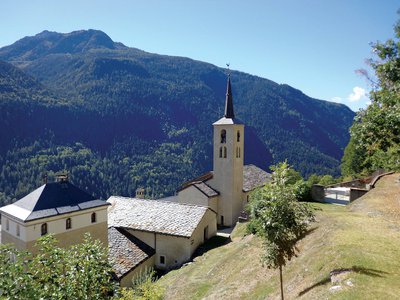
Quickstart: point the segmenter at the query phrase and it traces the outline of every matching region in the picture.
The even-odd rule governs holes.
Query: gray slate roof
[[[271,181],[271,174],[254,165],[250,164],[243,166],[243,191],[248,192],[267,183]],[[206,183],[214,176],[213,170],[200,176],[190,181],[184,183],[177,191],[178,192],[188,187],[193,185],[201,191],[208,197],[213,197],[219,195],[219,192]]]
[[[243,190],[244,192],[248,192],[254,190],[254,189],[263,185],[271,181],[271,174],[268,173],[254,165],[250,164],[251,165],[245,165],[243,168]]]
[[[192,184],[204,194],[208,197],[214,197],[219,195],[219,192],[214,189],[207,184],[203,182],[199,182]]]
[[[139,265],[155,254],[155,250],[151,247],[145,243],[135,237],[124,229],[112,227],[108,229],[108,244],[109,248],[108,255],[109,260],[111,263],[114,271],[118,278],[120,279],[126,275],[132,270]]]
[[[112,204],[108,209],[108,223],[109,227],[120,227],[138,230],[185,237],[190,238],[208,209],[207,207],[196,206],[176,203],[174,202],[150,200],[112,196],[106,201]]]
[[[206,183],[206,180],[207,180],[213,177],[206,177],[207,179],[205,180],[203,181],[195,179],[192,181],[184,183],[177,191],[178,192],[187,188],[191,186],[193,186],[196,188],[206,196],[210,198],[213,197],[218,196],[219,194],[219,192]]]
[[[35,190],[21,199],[12,204],[2,207],[0,211],[10,215],[23,221],[29,221],[62,214],[97,207],[109,205],[108,203],[102,200],[97,200],[89,194],[68,182],[65,181],[44,184]]]

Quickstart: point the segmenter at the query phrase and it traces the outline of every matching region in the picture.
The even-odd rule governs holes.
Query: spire
[[[226,97],[225,108],[225,112],[224,117],[233,119],[234,118],[233,99],[231,90],[230,73],[228,76],[227,88]]]

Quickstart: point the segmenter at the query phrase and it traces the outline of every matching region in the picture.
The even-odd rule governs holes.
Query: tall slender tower
[[[239,120],[235,118],[234,111],[230,77],[228,76],[225,108],[225,112],[223,117],[213,124],[214,130],[213,138],[214,140],[214,155],[213,166],[214,172],[213,185],[220,193],[218,205],[218,224],[229,226],[235,225],[242,209],[243,185],[244,130],[244,126]]]

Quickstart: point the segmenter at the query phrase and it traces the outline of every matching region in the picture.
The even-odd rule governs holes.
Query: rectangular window
[[[71,229],[72,227],[72,225],[71,218],[67,218],[66,221],[66,229]]]
[[[159,257],[160,263],[161,265],[165,265],[165,263],[166,259],[164,255],[160,255],[160,259]]]
[[[10,220],[6,219],[6,230],[9,231],[9,221]]]
[[[16,226],[16,234],[19,238],[20,234],[20,227],[18,223]]]

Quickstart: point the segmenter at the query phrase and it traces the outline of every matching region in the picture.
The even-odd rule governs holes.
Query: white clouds
[[[353,88],[353,92],[346,98],[351,102],[355,102],[360,100],[366,98],[366,93],[365,89],[357,86]]]
[[[354,86],[351,93],[346,97],[338,96],[331,97],[330,100],[332,102],[344,104],[354,111],[357,111],[368,106],[371,102],[369,98],[368,97],[368,91],[365,89],[359,86]]]

